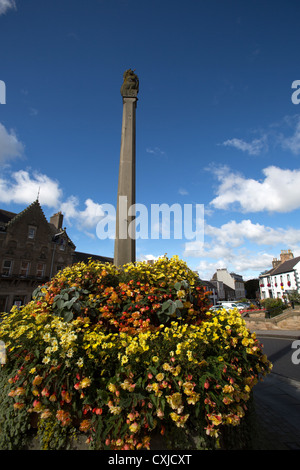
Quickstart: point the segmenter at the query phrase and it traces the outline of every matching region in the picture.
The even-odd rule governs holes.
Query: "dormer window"
[[[61,251],[65,251],[66,245],[66,240],[63,238],[61,238],[59,244],[59,248]]]
[[[36,227],[34,226],[29,226],[28,229],[28,238],[30,239],[34,239],[36,235]]]

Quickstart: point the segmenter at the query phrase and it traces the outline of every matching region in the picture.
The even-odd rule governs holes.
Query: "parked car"
[[[218,304],[214,306],[213,306],[208,310],[212,311],[216,311],[224,309],[227,311],[231,310],[232,309],[237,308],[235,303],[225,303],[223,304]]]
[[[208,310],[213,312],[216,311],[221,310],[223,307],[220,305],[215,305],[213,306]]]
[[[246,308],[241,304],[237,302],[229,301],[223,301],[225,302],[221,302],[218,304],[222,307],[220,308],[231,309],[237,308],[238,310],[242,310]]]
[[[240,309],[245,309],[245,310],[250,308],[251,303],[249,302],[250,303],[246,302],[240,302],[236,303],[242,308]]]

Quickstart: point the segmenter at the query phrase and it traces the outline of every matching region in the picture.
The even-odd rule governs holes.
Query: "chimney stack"
[[[58,230],[60,230],[62,229],[63,219],[63,214],[60,212],[57,213],[50,217],[50,223],[54,225]]]
[[[294,256],[290,249],[288,250],[281,250],[280,259],[281,259],[281,263],[294,258]]]
[[[281,260],[276,259],[278,258],[273,258],[272,264],[273,268],[277,268],[281,263]]]

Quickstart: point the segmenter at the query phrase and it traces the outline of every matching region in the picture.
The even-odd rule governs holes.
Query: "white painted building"
[[[278,262],[277,258],[273,260],[273,268],[261,274],[259,278],[260,295],[261,299],[270,298],[282,298],[287,295],[290,291],[297,290],[300,294],[300,257],[294,258],[291,250],[281,251],[281,258]]]

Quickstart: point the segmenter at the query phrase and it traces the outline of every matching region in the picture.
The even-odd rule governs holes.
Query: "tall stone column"
[[[123,111],[121,141],[119,173],[116,220],[116,230],[114,256],[114,264],[119,267],[131,262],[135,263],[136,257],[135,228],[135,212],[133,206],[136,202],[135,180],[136,160],[136,116],[137,96],[139,89],[139,80],[135,73],[130,69],[123,74],[124,81],[121,88],[121,93],[123,100]]]

